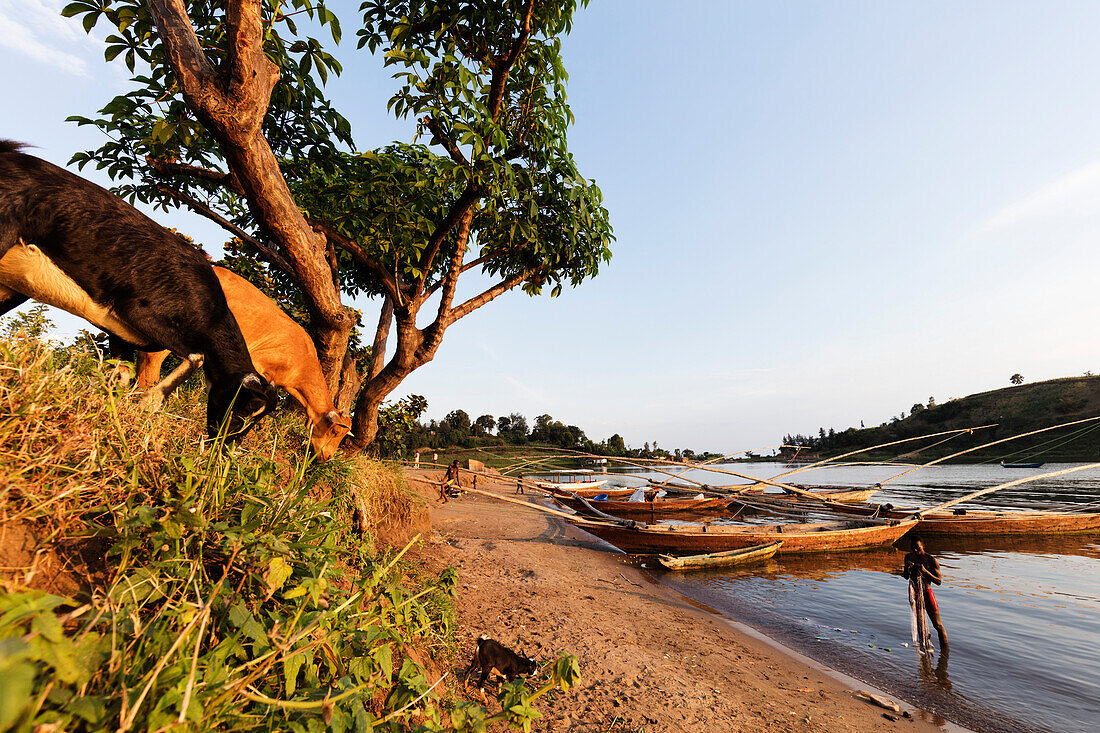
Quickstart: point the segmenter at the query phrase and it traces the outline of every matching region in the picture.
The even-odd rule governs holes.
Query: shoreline
[[[564,651],[579,657],[582,679],[570,692],[544,701],[539,706],[545,717],[536,724],[536,731],[661,731],[714,729],[882,731],[897,725],[902,730],[964,730],[816,662],[774,640],[668,588],[597,539],[559,519],[511,504],[467,493],[441,506],[435,486],[414,480],[417,475],[436,480],[442,472],[405,469],[409,484],[429,502],[434,532],[416,557],[436,570],[451,564],[459,571],[456,605],[460,657],[453,673],[461,675],[478,635],[485,633],[516,650],[544,660]],[[889,697],[913,717],[888,720],[887,711],[852,696],[858,689]],[[511,497],[514,484],[485,479],[478,486]],[[458,693],[476,701],[479,692],[472,685],[465,692],[457,685]]]

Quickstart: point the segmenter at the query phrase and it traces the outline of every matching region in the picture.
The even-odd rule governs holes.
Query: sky
[[[563,49],[575,122],[568,137],[581,171],[601,187],[615,232],[613,261],[595,278],[555,299],[510,293],[451,327],[435,359],[409,377],[393,395],[423,394],[433,419],[459,408],[471,414],[549,414],[599,440],[618,432],[629,443],[729,452],[778,444],[785,433],[878,424],[933,396],[937,402],[1007,385],[1017,371],[1029,381],[1100,371],[1100,303],[1095,282],[1100,269],[1100,69],[1100,4],[1084,2],[767,3],[597,0],[578,14]],[[74,152],[101,145],[100,133],[64,122],[70,114],[90,115],[128,83],[123,67],[102,62],[102,28],[91,35],[57,13],[63,0],[0,0],[0,136],[35,144],[37,154],[63,166]],[[378,60],[353,48],[358,2],[336,2],[346,38],[336,50],[346,69],[328,88],[363,150],[412,137],[410,127],[387,116],[385,104],[395,87]],[[217,252],[226,235],[196,215],[154,215]],[[62,334],[82,327],[75,319],[57,318]],[[357,301],[371,324],[378,304]]]

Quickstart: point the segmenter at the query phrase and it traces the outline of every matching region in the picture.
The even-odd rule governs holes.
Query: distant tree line
[[[708,452],[697,452],[689,448],[669,450],[658,446],[657,442],[647,442],[640,448],[630,448],[618,433],[598,442],[590,439],[580,427],[563,423],[548,414],[539,415],[530,424],[524,415],[517,412],[499,416],[484,414],[474,419],[466,410],[454,409],[441,419],[423,422],[419,419],[428,404],[423,397],[415,395],[381,409],[381,438],[386,456],[403,457],[409,452],[422,447],[434,449],[469,448],[499,445],[535,445],[610,457],[661,459],[676,461],[706,460],[721,455]]]

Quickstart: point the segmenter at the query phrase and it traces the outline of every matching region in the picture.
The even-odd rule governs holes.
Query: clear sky
[[[1095,282],[1100,270],[1100,48],[1100,4],[1088,2],[767,3],[598,0],[578,15],[564,49],[576,122],[569,143],[585,175],[597,180],[605,195],[617,239],[612,263],[599,277],[555,300],[510,293],[452,327],[435,360],[409,378],[395,395],[425,394],[433,418],[459,407],[472,414],[551,414],[599,439],[619,431],[629,443],[730,451],[778,443],[784,433],[877,424],[932,396],[938,401],[1003,386],[1016,371],[1030,381],[1100,370],[1100,303]],[[63,122],[69,114],[89,115],[126,84],[123,69],[103,64],[101,43],[55,13],[63,0],[0,0],[0,135],[39,145],[38,154],[63,165],[74,151],[99,145],[98,133]],[[392,85],[376,59],[353,49],[358,1],[338,4],[347,39],[339,49],[346,73],[329,88],[363,149],[410,137],[384,110]],[[221,231],[195,216],[157,216],[218,252]],[[366,322],[377,308],[365,302]]]

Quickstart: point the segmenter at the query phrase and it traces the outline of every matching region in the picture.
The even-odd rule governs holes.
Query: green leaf
[[[35,667],[31,664],[26,662],[18,662],[10,663],[0,657],[0,730],[7,730],[13,727],[33,700],[32,692],[36,675]]]

